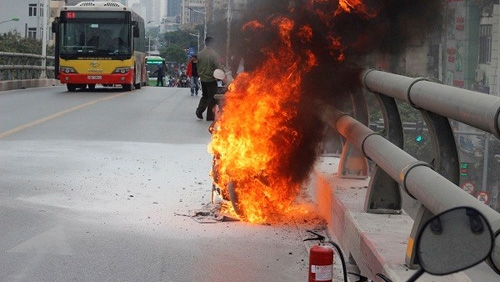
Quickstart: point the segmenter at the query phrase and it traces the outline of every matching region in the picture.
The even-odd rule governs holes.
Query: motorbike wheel
[[[235,189],[236,187],[236,183],[232,182],[229,182],[228,185],[228,191],[229,197],[233,207],[234,211],[241,217],[244,215],[239,204],[238,197]]]

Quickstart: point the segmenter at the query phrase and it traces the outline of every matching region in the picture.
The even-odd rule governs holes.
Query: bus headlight
[[[115,69],[113,73],[121,74],[125,74],[129,72],[130,71],[130,67],[119,67]]]
[[[72,67],[68,67],[62,66],[59,68],[60,72],[68,74],[73,73],[77,73],[75,69]]]

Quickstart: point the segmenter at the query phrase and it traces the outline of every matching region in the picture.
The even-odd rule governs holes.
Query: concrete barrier
[[[308,187],[312,192],[321,214],[328,221],[328,231],[331,237],[341,245],[346,259],[357,266],[361,274],[375,281],[382,281],[376,277],[376,273],[381,273],[395,282],[404,282],[415,272],[405,266],[405,257],[409,235],[413,224],[413,219],[404,212],[400,215],[394,214],[373,214],[364,212],[364,202],[369,179],[349,179],[337,177],[337,171],[339,159],[334,157],[322,157],[316,166]],[[420,278],[423,281],[471,282],[464,272],[440,277],[427,274]]]
[[[0,91],[5,91],[19,89],[32,88],[37,87],[60,86],[61,84],[58,80],[54,79],[28,79],[24,80],[14,80],[0,81]]]

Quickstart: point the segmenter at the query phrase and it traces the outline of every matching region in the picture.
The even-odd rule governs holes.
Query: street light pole
[[[204,17],[204,34],[203,43],[207,37],[207,32],[208,28],[207,26],[208,18],[208,14],[205,10]]]
[[[201,31],[197,30],[197,44],[198,44],[197,48],[197,52],[200,52],[201,45],[200,44],[200,32]]]
[[[203,42],[207,37],[207,23],[208,19],[207,17],[207,13],[205,12],[198,11],[190,7],[186,7],[190,10],[194,12],[199,13],[204,15],[204,35]]]
[[[232,17],[231,10],[231,0],[228,0],[227,9],[227,32],[226,51],[226,69],[229,69],[230,47],[230,38],[231,30],[230,32],[231,26]]]
[[[19,18],[12,18],[12,19],[1,21],[0,20],[0,24],[7,23],[7,22],[16,21],[16,22],[19,21]]]
[[[197,37],[197,49],[199,53],[200,49],[200,35],[199,30],[197,30],[197,34],[195,34],[189,33],[189,35]]]
[[[40,74],[40,78],[43,79],[47,78],[46,71],[46,67],[47,45],[47,25],[48,27],[47,20],[47,12],[48,14],[47,8],[48,4],[48,0],[45,0],[43,5],[43,12],[42,23],[43,21],[42,30],[42,69]]]
[[[147,22],[148,30],[148,56],[151,56],[151,30],[149,24],[155,22],[153,21],[149,21]]]

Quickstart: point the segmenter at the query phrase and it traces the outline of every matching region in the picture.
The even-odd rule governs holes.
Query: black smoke
[[[319,64],[304,76],[301,90],[303,94],[299,109],[299,114],[291,123],[303,136],[298,149],[285,160],[282,160],[284,171],[299,182],[307,179],[316,159],[318,146],[323,138],[325,126],[315,114],[317,109],[314,103],[318,99],[342,109],[349,100],[349,91],[355,91],[359,86],[359,76],[362,69],[376,67],[367,62],[373,62],[373,54],[383,54],[396,58],[404,52],[408,46],[417,42],[423,42],[427,36],[441,27],[442,10],[443,0],[363,0],[361,9],[353,9],[349,12],[336,13],[339,8],[339,1],[311,0],[254,0],[247,11],[231,22],[231,43],[228,51],[224,45],[226,38],[225,21],[211,26],[211,34],[218,39],[218,50],[226,50],[233,73],[240,58],[244,58],[246,71],[250,72],[260,66],[266,59],[266,53],[262,50],[272,50],[279,37],[272,21],[278,17],[285,17],[295,21],[295,29],[292,34],[298,35],[292,38],[293,47],[297,54],[303,54],[305,50],[313,52]],[[305,41],[299,35],[302,26],[310,26],[313,32],[311,40]],[[265,27],[260,29],[244,28],[246,24],[253,21],[260,23]],[[341,48],[336,48],[332,46],[332,37],[339,40]]]

